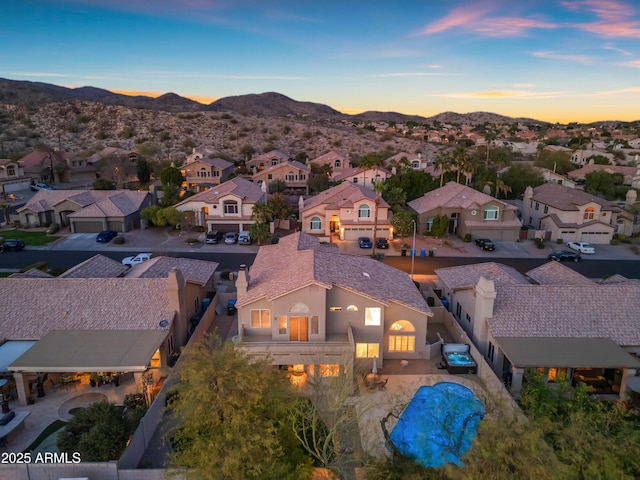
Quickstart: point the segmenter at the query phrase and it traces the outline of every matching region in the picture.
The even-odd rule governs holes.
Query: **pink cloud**
[[[640,68],[640,60],[635,60],[627,62],[626,62],[620,65],[634,68]]]
[[[479,19],[486,15],[490,10],[487,5],[474,8],[464,7],[454,8],[448,15],[427,25],[419,34],[428,35],[438,33],[457,27],[463,27],[468,26],[474,23]]]
[[[574,55],[560,54],[556,52],[544,51],[537,51],[535,52],[531,52],[531,55],[538,58],[545,58],[557,60],[568,61],[588,64],[593,62],[593,58],[586,56]]]
[[[524,34],[526,30],[533,29],[552,29],[557,28],[557,24],[523,18],[506,17],[500,18],[488,18],[475,28],[476,32],[484,33],[494,37],[507,36],[514,36]]]
[[[577,23],[573,25],[576,28],[605,37],[617,37],[640,38],[640,21],[632,20],[637,13],[632,6],[613,0],[579,0],[577,1],[564,1],[560,4],[566,8],[573,11],[589,11],[596,15],[599,19],[598,21],[586,23]]]

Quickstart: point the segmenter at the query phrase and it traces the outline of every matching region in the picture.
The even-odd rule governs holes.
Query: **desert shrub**
[[[47,232],[48,235],[51,235],[56,233],[59,229],[59,224],[54,222],[52,222],[49,226]]]
[[[464,242],[471,242],[472,238],[472,235],[470,233],[466,233],[463,239]]]
[[[114,244],[120,245],[125,243],[125,239],[124,237],[119,235],[120,236],[116,236],[112,241],[113,245]]]
[[[612,238],[614,239],[611,239],[609,243],[611,244],[609,245],[617,245],[621,242],[616,238]]]
[[[537,248],[540,249],[544,248],[544,240],[541,238],[535,238],[534,242],[535,242]]]

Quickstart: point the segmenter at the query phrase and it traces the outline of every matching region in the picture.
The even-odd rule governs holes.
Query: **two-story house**
[[[295,161],[287,160],[268,167],[253,174],[252,178],[254,183],[262,183],[266,185],[268,192],[268,187],[270,183],[276,180],[282,180],[290,191],[308,194],[307,180],[311,177],[311,171],[310,167],[299,162]]]
[[[406,165],[415,170],[424,170],[430,165],[421,153],[414,154],[410,154],[406,152],[401,152],[397,154],[390,157],[385,160],[385,165],[391,168],[397,165],[403,165],[406,161]]]
[[[513,206],[479,191],[455,182],[449,182],[443,186],[427,193],[407,204],[417,215],[417,229],[421,232],[430,232],[436,216],[446,215],[449,220],[447,232],[462,237],[468,234],[475,238],[485,238],[497,241],[516,241],[519,237],[519,233],[522,225],[517,216],[517,209]]]
[[[592,393],[614,394],[624,398],[624,393],[640,365],[636,357],[640,352],[640,318],[636,312],[640,311],[640,282],[616,275],[598,284],[557,262],[549,262],[522,275],[513,268],[491,262],[435,270],[437,288],[449,302],[452,314],[497,375],[510,385],[512,394],[518,396],[528,370],[541,371],[551,383],[562,377],[586,384]]]
[[[266,203],[266,192],[261,186],[240,177],[236,177],[215,187],[196,194],[175,205],[176,209],[181,212],[194,212],[195,225],[203,227],[208,231],[233,231],[237,232],[247,230],[249,225],[255,223],[252,218],[253,206],[259,202]]]
[[[318,239],[304,233],[299,232],[282,238],[277,245],[261,246],[251,268],[241,267],[237,281],[238,337],[234,338],[236,345],[251,354],[269,355],[273,365],[288,366],[296,374],[307,378],[330,377],[352,373],[354,365],[370,369],[374,358],[381,367],[386,359],[410,359],[425,358],[427,323],[433,313],[407,274],[367,257],[340,254],[335,246],[321,244]]]
[[[227,180],[235,170],[234,164],[223,159],[203,157],[196,159],[184,164],[180,168],[182,174],[184,178],[184,186],[188,189],[198,192],[210,188],[214,187]]]
[[[547,183],[534,188],[528,187],[525,191],[523,203],[523,219],[524,223],[536,229],[545,231],[545,239],[555,241],[560,239],[563,243],[574,241],[583,241],[595,244],[608,244],[612,238],[615,230],[614,212],[608,201],[602,198],[584,191],[551,183]]]
[[[387,179],[392,175],[391,171],[385,168],[377,166],[367,167],[368,168],[360,167],[354,167],[343,170],[340,174],[336,175],[332,178],[332,182],[348,182],[364,186],[373,190],[373,184],[378,181],[383,181]]]
[[[0,193],[5,195],[16,192],[20,190],[25,190],[29,188],[30,178],[25,173],[21,163],[7,159],[0,159]]]
[[[286,162],[290,159],[288,155],[278,150],[272,150],[272,151],[261,154],[254,157],[244,163],[249,174],[254,174],[272,166],[274,166],[280,163]]]
[[[316,236],[321,240],[330,242],[331,236],[339,236],[340,240],[355,240],[359,237],[366,236],[378,238],[393,239],[390,221],[392,215],[389,206],[385,200],[380,198],[378,209],[377,232],[373,232],[376,208],[375,201],[376,195],[373,190],[354,183],[344,182],[305,200],[301,196],[299,202],[299,216],[303,232]]]
[[[19,161],[23,167],[23,172],[36,182],[34,183],[52,183],[69,182],[69,166],[60,151],[39,150],[35,150],[22,157]]]
[[[338,175],[346,169],[351,167],[350,166],[347,156],[333,151],[331,151],[310,160],[310,164],[320,166],[325,165],[329,165],[331,168],[331,174],[330,179],[332,180]]]

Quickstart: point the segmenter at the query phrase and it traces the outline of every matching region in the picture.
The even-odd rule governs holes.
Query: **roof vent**
[[[370,278],[370,274],[366,272],[364,272],[362,273],[364,277],[369,278]]]

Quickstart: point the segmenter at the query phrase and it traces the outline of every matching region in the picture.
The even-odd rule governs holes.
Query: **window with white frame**
[[[583,218],[585,220],[590,220],[594,219],[594,208],[590,207],[587,207],[585,210]]]
[[[356,358],[372,358],[376,357],[379,358],[379,343],[356,343]]]
[[[285,176],[285,180],[288,181],[293,181],[297,180],[297,176],[293,171],[289,171]]]
[[[487,220],[497,220],[498,218],[499,208],[496,206],[489,206],[484,209],[484,219]]]
[[[310,225],[310,229],[313,230],[322,230],[322,221],[320,217],[316,216],[311,218]]]
[[[251,313],[251,328],[270,328],[270,310],[266,309],[252,309],[250,313]]]
[[[214,170],[213,173],[213,177],[220,177],[220,171],[218,170]]]
[[[365,326],[381,326],[381,307],[365,307]]]
[[[370,205],[364,204],[359,206],[358,211],[358,218],[370,218],[371,214],[371,210],[369,206]]]
[[[223,202],[224,212],[226,214],[237,214],[238,212],[238,203],[235,201],[225,201]]]
[[[399,320],[394,322],[389,329],[389,352],[415,352],[415,328],[412,323],[407,320]]]

